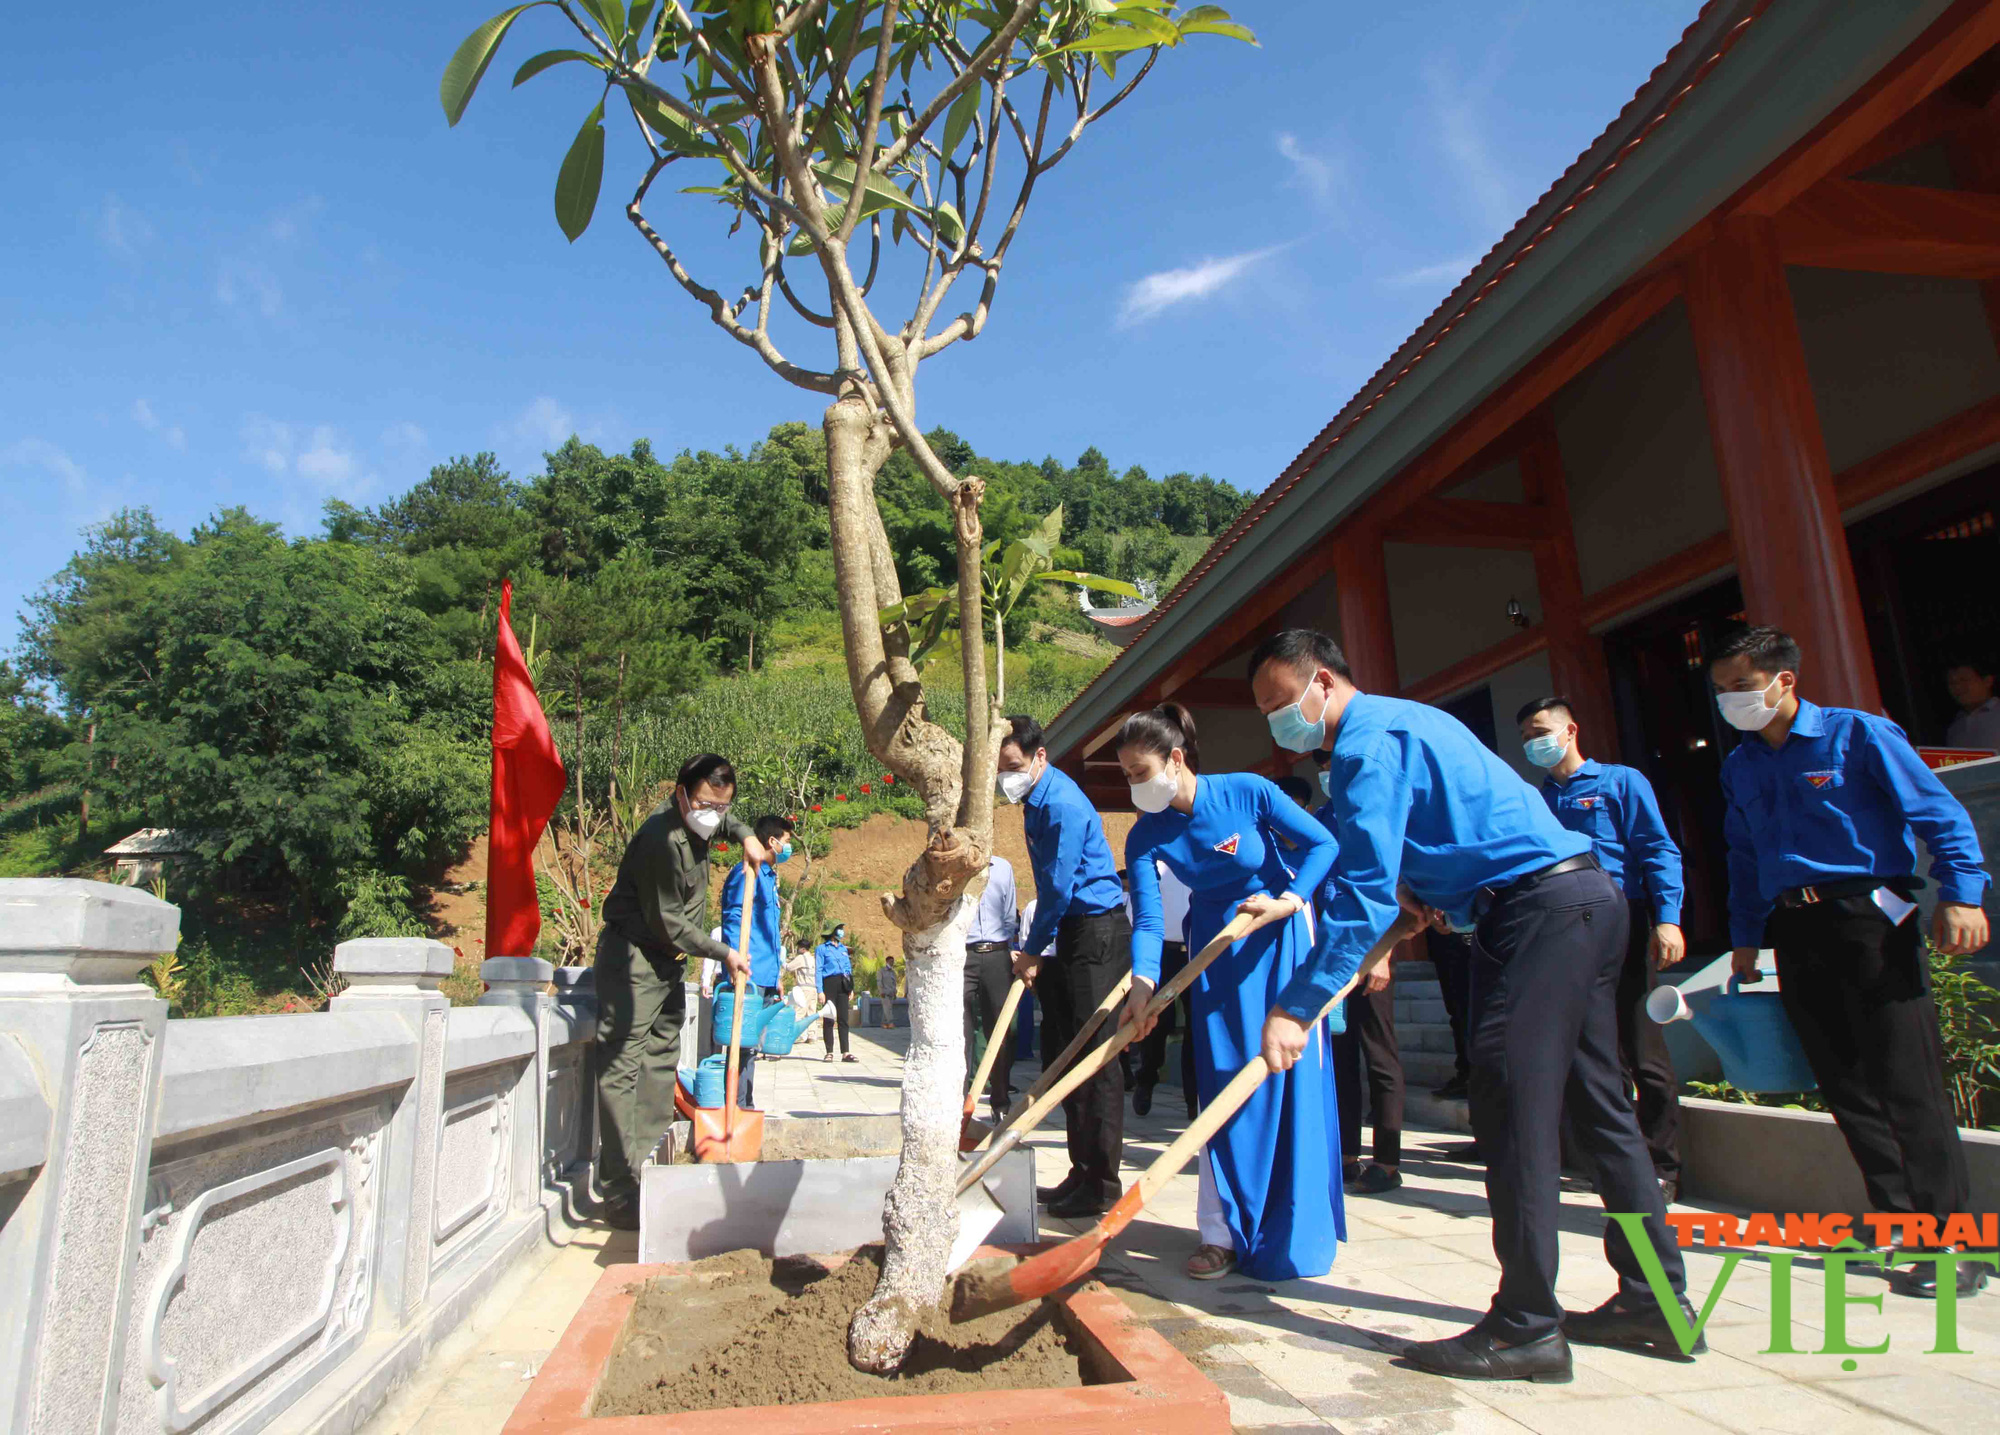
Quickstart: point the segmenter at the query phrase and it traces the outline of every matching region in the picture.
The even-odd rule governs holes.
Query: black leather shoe
[[[1402,1353],[1414,1366],[1425,1371],[1454,1378],[1477,1380],[1527,1380],[1539,1383],[1569,1383],[1574,1376],[1568,1343],[1560,1329],[1521,1345],[1504,1346],[1488,1331],[1475,1327],[1453,1338],[1409,1344]]]
[[[640,1219],[639,1206],[636,1198],[624,1197],[605,1201],[599,1208],[598,1219],[616,1230],[636,1231],[640,1229]]]
[[[1103,1182],[1083,1181],[1071,1192],[1058,1200],[1049,1202],[1045,1208],[1046,1215],[1060,1219],[1091,1219],[1102,1215],[1109,1211],[1121,1192],[1113,1186],[1107,1193]]]
[[[1593,1311],[1565,1314],[1562,1333],[1573,1343],[1631,1349],[1684,1360],[1707,1351],[1705,1337],[1697,1333],[1691,1349],[1684,1354],[1663,1313],[1650,1297],[1629,1298],[1622,1294],[1615,1295]],[[1683,1316],[1692,1328],[1696,1317],[1685,1296],[1680,1301]]]
[[[1345,1182],[1344,1187],[1348,1193],[1360,1195],[1379,1195],[1399,1188],[1403,1183],[1399,1172],[1371,1162],[1367,1167]]]
[[[1135,1114],[1141,1116],[1148,1115],[1152,1107],[1154,1086],[1148,1082],[1137,1086],[1133,1094],[1133,1109]]]
[[[1901,1277],[1898,1287],[1902,1294],[1921,1299],[1936,1299],[1938,1295],[1938,1262],[1925,1260],[1915,1263],[1912,1269]],[[1977,1295],[1984,1287],[1992,1269],[1988,1259],[1962,1259],[1957,1263],[1955,1280],[1957,1299],[1964,1300]]]
[[[1468,1098],[1469,1092],[1468,1082],[1465,1078],[1456,1076],[1439,1087],[1432,1090],[1431,1094],[1435,1099],[1446,1100],[1463,1100]]]
[[[1062,1181],[1051,1187],[1036,1187],[1037,1198],[1045,1205],[1062,1200],[1074,1192],[1081,1178],[1080,1173],[1073,1167]]]

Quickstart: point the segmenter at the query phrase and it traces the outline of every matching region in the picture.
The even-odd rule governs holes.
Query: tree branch
[[[985,658],[982,552],[983,532],[979,515],[985,480],[970,475],[960,482],[953,511],[959,571],[958,578],[961,662],[965,702],[965,735],[961,763],[961,792],[956,824],[978,834],[991,832],[997,751],[994,710],[988,694]]]
[[[950,106],[969,84],[977,83],[982,72],[1010,51],[1015,40],[1028,21],[1039,13],[1040,5],[1032,3],[1017,3],[1012,14],[967,61],[963,70],[944,86],[914,121],[904,135],[881,154],[875,166],[886,173]]]
[[[844,242],[850,239],[861,213],[863,202],[868,191],[867,180],[873,170],[875,153],[900,0],[885,0],[881,16],[876,61],[868,92],[865,119],[859,138],[860,146],[855,160],[853,177],[845,213],[839,228],[840,239]]]

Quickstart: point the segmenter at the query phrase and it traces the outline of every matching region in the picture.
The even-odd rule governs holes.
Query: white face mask
[[[1035,784],[1031,772],[1023,770],[998,773],[998,789],[1005,800],[1012,804],[1020,804]]]
[[[1721,715],[1731,726],[1746,732],[1755,732],[1764,728],[1777,717],[1778,707],[1765,705],[1765,695],[1780,683],[1775,676],[1764,689],[1752,692],[1734,692],[1718,693],[1716,699]]]
[[[1157,813],[1166,809],[1178,793],[1179,779],[1177,771],[1164,766],[1154,777],[1130,786],[1131,797],[1135,807],[1142,813]]]
[[[712,837],[721,825],[723,813],[715,810],[703,808],[690,809],[686,816],[686,823],[691,830],[704,839]]]

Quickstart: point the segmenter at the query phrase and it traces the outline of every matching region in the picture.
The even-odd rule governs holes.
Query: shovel
[[[1219,1094],[1089,1231],[1005,1269],[962,1279],[954,1291],[950,1319],[959,1324],[1055,1293],[1089,1273],[1097,1264],[1105,1247],[1238,1111],[1271,1071],[1260,1052],[1246,1063]],[[1315,1028],[1356,985],[1387,961],[1394,947],[1417,930],[1418,921],[1405,912],[1370,950],[1353,976],[1347,980],[1307,1026]]]
[[[959,1192],[965,1192],[1073,1091],[1087,1081],[1130,1044],[1138,1027],[1126,1022],[1113,1037],[1059,1079],[999,1134],[985,1153],[960,1177]],[[1223,951],[1262,926],[1294,915],[1291,907],[1279,907],[1257,916],[1239,912],[1179,973],[1155,992],[1145,1008],[1148,1017],[1155,1020]]]
[[[947,1274],[956,1272],[972,1257],[1006,1214],[986,1175],[997,1155],[960,1180],[957,1190],[958,1232],[948,1259]],[[1065,1068],[1090,1041],[1106,1019],[1124,998],[1131,980],[1129,972],[1115,984],[1077,1034],[1030,1089],[1009,1111],[1000,1128],[1006,1131],[1063,1073]],[[961,1152],[991,1133],[976,1120],[961,1129]],[[1006,1039],[1004,1021],[995,1030],[995,1039]],[[1008,1001],[1013,1001],[1024,984],[1017,981]],[[982,1069],[981,1080],[972,1087],[975,1096],[988,1071]],[[994,1056],[996,1042],[989,1040],[988,1061]]]
[[[760,1158],[763,1132],[763,1112],[742,1112],[737,1105],[741,1038],[746,987],[746,976],[741,971],[735,976],[730,1045],[727,1062],[725,1104],[721,1111],[697,1108],[693,1117],[693,1148],[698,1161],[709,1163],[731,1163],[754,1162]],[[756,874],[746,858],[743,906],[739,926],[738,954],[747,956]]]
[[[960,1141],[960,1152],[974,1150],[988,1130],[973,1119],[979,1094],[985,1086],[994,1066],[1001,1045],[1012,1038],[1011,1026],[1019,1002],[1025,990],[1025,980],[1016,978],[1007,994],[964,1102]]]

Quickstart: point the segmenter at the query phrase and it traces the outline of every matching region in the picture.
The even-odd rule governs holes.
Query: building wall
[[[1517,598],[1534,620],[1542,615],[1532,556],[1526,552],[1454,548],[1386,543],[1385,561],[1400,679],[1406,686],[1510,637],[1515,630],[1505,614],[1508,598]]]

